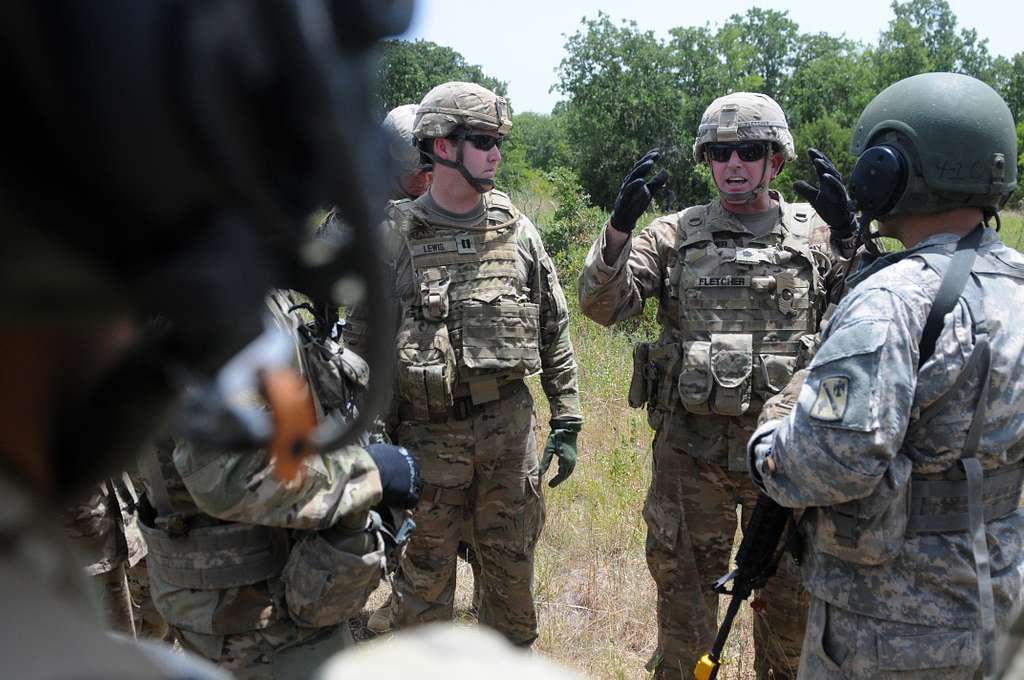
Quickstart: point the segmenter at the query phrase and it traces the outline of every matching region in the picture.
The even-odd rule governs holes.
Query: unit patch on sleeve
[[[845,376],[835,376],[822,379],[819,386],[816,399],[810,410],[810,416],[816,419],[830,422],[841,421],[847,410],[849,386],[849,379]]]

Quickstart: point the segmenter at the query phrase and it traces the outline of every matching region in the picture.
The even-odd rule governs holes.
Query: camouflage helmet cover
[[[422,168],[420,153],[416,147],[413,132],[418,105],[414,104],[409,104],[396,107],[389,112],[383,121],[382,125],[388,137],[388,148],[390,156],[400,169],[403,174],[414,174]]]
[[[765,94],[746,92],[736,92],[718,98],[709,105],[703,114],[693,146],[693,157],[698,163],[702,161],[706,144],[715,142],[736,143],[747,141],[764,141],[771,142],[781,148],[789,161],[796,158],[794,144],[784,112],[775,100]]]
[[[511,129],[512,123],[507,102],[504,98],[477,84],[453,81],[437,86],[427,93],[420,104],[415,120],[414,133],[417,140],[445,138],[459,127],[490,131],[504,136]]]

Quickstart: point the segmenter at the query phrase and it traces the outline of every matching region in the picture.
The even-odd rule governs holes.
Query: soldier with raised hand
[[[693,146],[694,161],[707,164],[719,192],[716,200],[659,218],[633,237],[636,222],[668,179],[665,170],[647,179],[660,154],[655,149],[641,158],[623,182],[610,218],[588,254],[578,287],[582,312],[604,326],[641,314],[647,298],[657,297],[661,332],[657,341],[636,346],[629,400],[632,407],[647,407],[649,423],[655,429],[652,480],[643,515],[648,527],[647,560],[658,590],[658,649],[649,666],[659,678],[690,678],[696,662],[711,645],[717,625],[718,595],[712,588],[713,580],[726,573],[737,525],[736,508],[741,505],[744,524],[758,495],[745,472],[744,449],[764,402],[784,387],[812,345],[855,235],[850,214],[830,228],[809,204],[790,204],[768,186],[795,152],[785,115],[776,102],[764,94],[740,92],[717,98],[704,112]],[[755,663],[758,677],[792,678],[796,675],[807,600],[793,562],[787,555],[776,576],[760,594],[754,619]]]
[[[393,439],[416,454],[424,480],[421,503],[413,515],[418,528],[407,548],[395,584],[394,622],[398,627],[452,618],[456,557],[464,517],[472,524],[471,542],[479,560],[483,587],[479,611],[479,622],[494,627],[514,644],[530,646],[538,634],[532,589],[534,549],[545,518],[540,480],[554,457],[558,457],[558,473],[550,484],[555,487],[572,473],[576,460],[576,438],[582,424],[577,385],[577,369],[568,332],[567,306],[553,265],[534,226],[494,184],[502,140],[512,125],[505,99],[473,83],[449,82],[430,90],[421,102],[414,127],[420,150],[435,163],[431,189],[416,200],[390,204],[388,226],[401,242],[395,258],[396,294],[403,308],[396,346],[397,381],[393,416]],[[550,434],[542,461],[536,453],[533,400],[523,378],[537,372],[550,405]]]
[[[1024,582],[1024,512],[1018,509],[1024,457],[1024,257],[1004,245],[989,223],[1017,185],[1017,146],[1014,121],[1006,104],[989,85],[962,74],[928,73],[901,80],[881,92],[865,107],[854,131],[851,153],[859,156],[849,181],[866,238],[871,219],[878,219],[878,234],[900,239],[906,250],[879,257],[851,278],[852,287],[830,321],[790,416],[764,424],[750,441],[751,473],[760,487],[782,506],[805,509],[800,527],[805,537],[804,581],[812,597],[801,665],[801,678],[969,678],[992,675],[996,633],[1021,599]]]

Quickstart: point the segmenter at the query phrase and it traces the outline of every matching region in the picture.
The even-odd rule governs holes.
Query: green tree
[[[427,92],[434,87],[447,81],[463,81],[476,83],[493,90],[503,97],[507,92],[507,83],[485,74],[480,66],[468,64],[463,56],[453,49],[425,40],[408,41],[390,40],[380,43],[377,72],[379,85],[377,96],[382,118],[387,111],[402,104],[419,103]]]
[[[563,116],[557,112],[552,114],[541,114],[530,112],[524,112],[514,115],[513,129],[510,134],[524,150],[526,163],[531,167],[544,172],[548,172],[559,166],[570,166],[570,144],[563,125]]]
[[[664,150],[666,164],[673,166],[689,153],[678,143],[685,138],[677,88],[679,65],[673,60],[671,51],[649,31],[640,32],[634,22],[613,23],[606,14],[599,13],[597,19],[583,19],[581,29],[567,39],[565,56],[558,68],[559,81],[555,88],[570,99],[565,109],[565,127],[570,144],[573,164],[585,189],[597,205],[607,208],[613,204],[621,180],[635,159],[650,148],[659,147]],[[685,178],[674,174],[667,193],[678,193]]]

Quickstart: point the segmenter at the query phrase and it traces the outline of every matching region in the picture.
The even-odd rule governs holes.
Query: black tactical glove
[[[855,233],[858,227],[857,219],[848,193],[839,172],[829,158],[816,149],[808,148],[808,155],[815,167],[819,180],[820,188],[803,181],[798,181],[793,184],[794,191],[808,201],[816,211],[832,229],[834,235],[840,239],[847,239]]]
[[[651,181],[646,181],[646,176],[660,156],[660,152],[656,148],[645,154],[634,166],[623,182],[615,201],[610,223],[613,228],[625,234],[630,234],[634,228],[637,220],[646,210],[650,204],[654,195],[664,186],[668,178],[667,170],[661,170]]]
[[[421,484],[418,467],[413,457],[405,448],[387,444],[372,444],[366,449],[379,471],[383,492],[382,504],[394,508],[412,509],[419,503]]]

